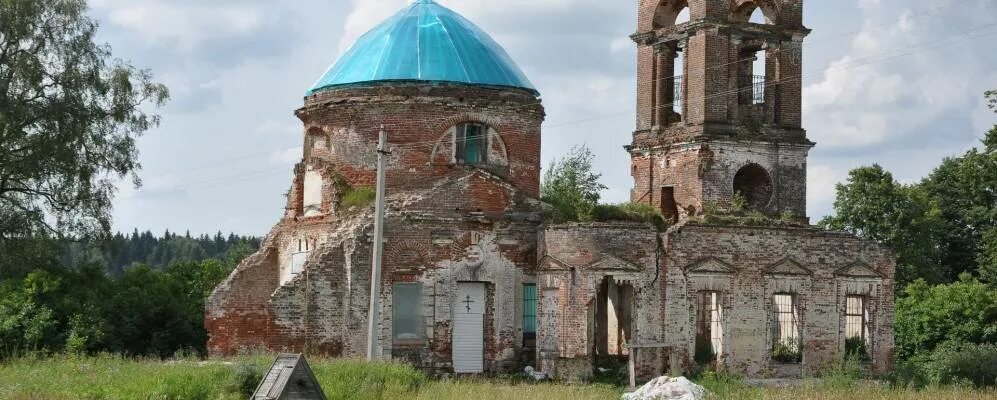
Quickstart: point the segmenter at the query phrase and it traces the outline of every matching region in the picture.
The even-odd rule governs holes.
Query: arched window
[[[763,210],[769,205],[773,192],[773,186],[772,181],[767,171],[762,167],[757,164],[749,164],[737,172],[734,179],[733,190],[734,194],[742,197],[750,210]]]
[[[457,125],[455,136],[455,159],[458,164],[483,164],[488,162],[488,128],[485,124],[473,123],[464,123]]]
[[[685,23],[690,21],[691,17],[690,11],[687,0],[662,0],[658,6],[653,19],[655,28],[661,28]]]
[[[748,20],[749,23],[765,24],[769,23],[762,10],[760,7],[756,7],[750,16]]]
[[[321,207],[323,199],[323,179],[319,171],[309,168],[305,171],[302,188],[303,193],[302,200],[302,205],[304,216],[309,217],[321,214]]]
[[[307,131],[307,140],[306,147],[313,149],[326,149],[328,145],[328,141],[327,137],[321,128],[313,127]]]
[[[761,104],[765,102],[765,93],[767,77],[767,53],[766,49],[760,49],[755,54],[754,61],[752,67],[752,104]]]
[[[732,22],[763,24],[774,24],[776,13],[771,4],[764,1],[757,1],[753,2],[746,2],[732,12]]]
[[[688,22],[691,20],[691,16],[689,7],[685,6],[677,15],[674,24],[676,25]]]

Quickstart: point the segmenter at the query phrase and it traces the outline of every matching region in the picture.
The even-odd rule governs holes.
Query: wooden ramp
[[[280,354],[276,359],[252,396],[250,400],[326,400],[323,391],[305,359],[301,354]]]

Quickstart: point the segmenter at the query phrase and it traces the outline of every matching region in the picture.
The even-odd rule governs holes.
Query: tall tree
[[[901,288],[905,283],[921,278],[936,283],[945,281],[946,274],[940,269],[938,240],[942,223],[938,206],[919,187],[903,185],[895,181],[891,174],[878,165],[851,170],[846,184],[837,184],[837,195],[834,205],[835,214],[825,218],[820,223],[828,228],[847,231],[883,243],[897,254],[898,261],[897,280]]]
[[[134,139],[159,122],[159,115],[146,113],[147,106],[160,107],[168,100],[168,88],[153,81],[149,71],[141,70],[113,57],[109,45],[95,43],[97,23],[86,15],[86,0],[0,0],[0,239],[45,234],[60,236],[84,237],[109,233],[110,211],[116,180],[130,177],[136,185],[141,184],[135,172],[139,167]]]
[[[573,147],[564,158],[553,162],[545,173],[541,187],[541,199],[553,207],[551,218],[556,222],[592,220],[594,210],[600,199],[600,191],[607,187],[599,182],[601,175],[593,171],[592,163],[594,156],[589,148],[583,145]]]

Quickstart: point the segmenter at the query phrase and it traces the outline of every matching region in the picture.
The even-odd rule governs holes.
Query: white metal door
[[[461,282],[458,285],[458,294],[454,306],[454,320],[452,349],[454,369],[456,373],[481,373],[484,369],[484,321],[485,283]]]

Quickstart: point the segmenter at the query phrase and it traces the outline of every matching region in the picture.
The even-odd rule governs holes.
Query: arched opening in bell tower
[[[763,24],[771,25],[776,24],[776,10],[768,1],[760,0],[758,1],[749,1],[744,3],[733,11],[731,18],[732,22]]]
[[[661,0],[657,7],[653,19],[653,25],[655,29],[663,28],[689,22],[691,19],[690,9],[687,0]]]
[[[680,10],[676,17],[674,25],[676,25],[689,22],[691,19],[691,15],[689,7],[687,5],[682,9]]]
[[[684,94],[685,54],[682,43],[672,41],[655,47],[654,66],[652,77],[653,118],[652,125],[664,127],[674,123],[682,121]],[[653,20],[655,29],[667,28],[691,22],[691,11],[687,0],[663,0],[658,4]]]

